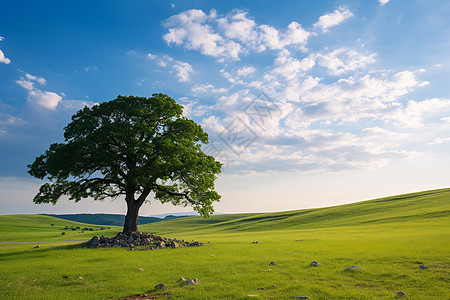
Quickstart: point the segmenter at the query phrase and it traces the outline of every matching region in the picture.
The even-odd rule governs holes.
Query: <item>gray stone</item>
[[[351,270],[358,269],[361,267],[359,266],[353,266],[345,268],[345,270]]]
[[[320,263],[316,261],[312,261],[312,264],[311,262],[310,266],[315,267],[320,266]]]
[[[309,299],[309,297],[307,296],[294,296],[290,298],[294,299]]]
[[[195,278],[193,279],[188,280],[184,283],[188,286],[191,285],[198,285],[200,283],[199,279]]]
[[[187,280],[183,277],[182,277],[178,280],[176,281],[179,283],[185,283],[186,281]]]
[[[271,265],[278,265],[276,262],[272,261],[268,264]]]
[[[158,284],[154,287],[156,290],[167,289],[167,288],[164,283],[159,283],[161,284]]]
[[[398,291],[397,290],[396,295],[401,296],[405,296],[406,294],[406,293],[402,291]]]
[[[253,244],[258,244],[259,242],[258,241],[254,241],[254,242],[251,243]]]
[[[419,267],[421,269],[428,269],[429,267],[422,264],[420,264]]]
[[[42,246],[38,245],[33,248],[40,248]]]

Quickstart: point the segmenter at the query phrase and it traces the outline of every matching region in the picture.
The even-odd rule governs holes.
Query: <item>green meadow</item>
[[[450,299],[450,189],[436,190],[397,196],[326,208],[259,214],[216,215],[209,218],[190,217],[142,225],[138,229],[167,237],[205,242],[206,246],[146,251],[130,251],[126,249],[81,249],[77,243],[40,243],[41,248],[34,248],[35,244],[0,245],[0,299],[117,299],[144,293],[153,299],[291,299],[296,296],[307,296],[311,299]],[[120,231],[120,227],[91,225],[73,222],[46,216],[24,215],[0,216],[0,242],[17,241],[86,240],[95,235],[111,236]],[[194,286],[180,286],[176,281],[181,277],[188,279],[198,278],[201,284]],[[161,291],[154,290],[154,285],[164,283],[169,289]],[[354,265],[361,267],[350,271],[344,268]],[[321,264],[317,267],[309,266],[313,260]],[[396,295],[397,290],[405,292],[405,296]],[[419,269],[420,264],[427,265],[428,269]],[[278,265],[268,265],[273,260]],[[80,230],[65,230],[72,227]],[[93,228],[83,232],[82,228]]]

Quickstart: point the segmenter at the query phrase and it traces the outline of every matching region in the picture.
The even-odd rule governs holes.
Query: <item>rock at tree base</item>
[[[164,283],[159,283],[161,284],[157,284],[154,288],[155,288],[155,290],[167,289],[167,288]]]
[[[320,263],[316,261],[313,261],[310,265],[310,266],[315,267],[320,266]]]
[[[168,238],[164,238],[160,236],[156,236],[150,233],[138,232],[134,232],[130,234],[123,233],[119,233],[115,236],[111,238],[102,236],[100,237],[94,236],[87,242],[83,245],[88,248],[99,248],[116,247],[114,248],[125,247],[130,248],[131,251],[135,247],[144,246],[148,246],[147,248],[151,250],[161,248],[176,248],[186,246],[204,246],[204,243],[194,242],[185,242],[178,240]]]

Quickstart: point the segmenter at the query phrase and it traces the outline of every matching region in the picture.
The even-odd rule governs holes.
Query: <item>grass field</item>
[[[33,249],[34,244],[16,245],[0,245],[0,258],[1,277],[0,299],[112,299],[145,293],[149,295],[161,294],[152,288],[163,281],[169,288],[157,298],[188,299],[246,299],[250,298],[271,299],[289,299],[295,296],[307,296],[312,299],[450,299],[450,225],[450,189],[442,189],[327,208],[263,214],[219,215],[206,219],[191,217],[140,226],[140,230],[183,239],[192,239],[211,243],[199,248],[185,248],[148,251],[129,251],[125,249],[80,249],[72,245],[41,244],[41,248]],[[95,234],[113,235],[120,228],[81,233],[71,232],[61,237],[61,228],[76,225],[66,221],[47,217],[31,216],[0,216],[0,241],[33,239],[33,235],[39,239],[86,239]],[[175,282],[182,276],[187,279],[198,278],[201,283],[197,286],[181,287]],[[360,269],[349,271],[343,269],[356,264]],[[320,267],[309,267],[313,260],[320,262]],[[405,291],[406,297],[395,296],[396,291]],[[425,270],[418,268],[421,262],[430,268]],[[269,261],[276,261],[278,265],[270,266]],[[80,227],[97,227],[78,223]]]

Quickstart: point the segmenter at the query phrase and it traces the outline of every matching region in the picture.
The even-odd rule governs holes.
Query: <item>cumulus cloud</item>
[[[46,85],[47,81],[42,77],[35,76],[27,73],[24,76],[19,78],[16,82],[17,84],[28,91],[27,97],[27,101],[32,104],[53,111],[59,108],[70,110],[77,110],[82,108],[86,106],[91,106],[95,104],[95,103],[89,101],[69,100],[63,100],[62,96],[54,92],[46,91],[41,90],[40,86]]]
[[[306,44],[311,33],[302,28],[301,24],[294,21],[289,24],[286,30],[280,31],[271,26],[264,24],[259,25],[253,20],[248,17],[246,12],[235,10],[226,16],[219,17],[216,11],[212,10],[208,15],[201,10],[193,9],[172,16],[166,20],[164,24],[168,31],[163,37],[167,44],[172,45],[183,46],[188,49],[200,51],[204,55],[216,57],[221,61],[225,59],[235,61],[240,60],[240,55],[246,54],[250,51],[262,52],[267,49],[278,50],[283,49],[289,46],[302,47]]]
[[[382,6],[383,6],[389,2],[391,0],[378,0],[378,1],[381,5]]]
[[[0,63],[8,64],[12,61],[9,58],[5,57],[4,53],[0,50]],[[0,42],[4,40],[4,37],[0,36]]]
[[[29,91],[28,96],[28,101],[35,103],[42,107],[52,110],[55,110],[57,106],[63,98],[61,96],[53,92],[43,91],[36,89],[33,90]]]
[[[387,164],[393,160],[413,158],[421,154],[416,150],[428,143],[429,147],[449,142],[446,138],[450,129],[450,105],[447,99],[408,99],[409,93],[430,83],[419,78],[426,75],[425,69],[408,69],[378,70],[376,64],[377,54],[360,47],[342,46],[338,48],[306,49],[309,38],[344,22],[354,15],[348,7],[340,7],[333,12],[323,15],[312,25],[314,33],[304,29],[298,20],[291,21],[285,29],[266,24],[259,24],[245,12],[236,9],[226,15],[220,15],[214,10],[207,14],[199,10],[186,11],[170,18],[165,23],[166,29],[163,38],[168,44],[198,51],[202,54],[218,58],[218,72],[222,77],[215,82],[210,78],[204,83],[192,82],[191,92],[197,99],[184,101],[185,114],[197,118],[208,133],[218,159],[230,167],[230,171],[239,173],[296,170],[338,170],[378,168]],[[172,68],[175,59],[149,53],[148,57],[161,67]],[[245,55],[255,57],[264,55],[264,64],[252,66],[242,63],[238,60]],[[226,89],[217,83],[224,79],[230,84]],[[235,52],[230,51],[232,42],[238,45]],[[207,97],[208,102],[201,101]]]
[[[339,75],[347,72],[366,67],[367,65],[375,62],[375,54],[364,55],[352,49],[345,48],[341,48],[333,51],[329,53],[315,55],[318,65],[325,67],[329,70],[330,74],[335,75]]]
[[[213,10],[210,15],[206,15],[202,10],[192,9],[170,17],[164,24],[170,30],[162,37],[169,45],[174,44],[179,45],[184,44],[188,49],[199,50],[202,54],[217,57],[225,57],[237,60],[241,46],[237,43],[231,40],[224,40],[219,34],[215,33],[213,29],[207,22],[208,20],[215,19],[215,13]]]
[[[8,64],[12,61],[9,58],[5,57],[4,53],[0,50],[0,63]]]
[[[245,66],[243,67],[238,69],[237,71],[237,75],[245,77],[250,75],[256,72],[256,69],[254,67],[250,66]]]
[[[324,32],[328,32],[328,28],[338,25],[342,23],[349,18],[353,16],[353,14],[347,7],[341,6],[336,10],[332,13],[326,14],[319,17],[319,19],[314,25],[315,28],[321,28],[323,33]]]

